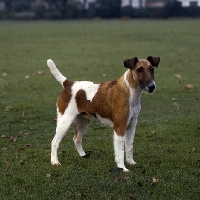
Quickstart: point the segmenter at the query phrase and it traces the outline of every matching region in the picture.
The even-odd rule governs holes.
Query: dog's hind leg
[[[62,116],[59,112],[58,114],[57,123],[56,133],[52,141],[51,146],[51,164],[54,165],[60,165],[58,158],[57,151],[59,147],[59,145],[61,141],[64,137],[66,133],[70,127],[74,120],[76,116],[76,113],[72,114],[72,112],[68,113],[66,109],[66,111]]]
[[[75,129],[76,129],[73,139],[75,145],[78,152],[81,157],[85,156],[86,154],[83,149],[82,144],[82,140],[83,136],[87,129],[88,125],[90,121],[90,119],[88,118],[83,117],[82,114],[81,114],[77,115],[77,116],[74,121]]]

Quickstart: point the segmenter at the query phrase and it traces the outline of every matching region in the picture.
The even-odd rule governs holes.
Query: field
[[[172,19],[155,21],[146,20],[76,21],[38,21],[30,22],[0,21],[0,28],[0,127],[0,199],[124,199],[187,200],[199,200],[200,196],[200,78],[199,58],[200,32],[199,19]],[[110,169],[115,167],[112,139],[113,135],[111,128],[100,124],[97,120],[93,119],[83,140],[83,148],[90,153],[90,158],[84,159],[79,157],[72,140],[75,127],[71,128],[62,142],[59,149],[59,159],[62,164],[61,166],[50,166],[50,144],[55,132],[56,122],[56,100],[63,89],[50,73],[45,61],[50,58],[54,60],[61,72],[71,80],[88,80],[99,82],[116,79],[124,73],[123,60],[134,57],[145,58],[150,55],[161,57],[160,65],[155,70],[156,92],[152,94],[143,94],[141,99],[142,109],[139,116],[134,145],[134,158],[138,165],[132,166],[126,165],[132,172],[126,173],[109,172]]]

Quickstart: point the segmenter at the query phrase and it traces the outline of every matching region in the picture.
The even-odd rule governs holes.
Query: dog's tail
[[[56,67],[55,63],[50,59],[48,59],[47,62],[47,66],[49,67],[52,74],[56,79],[56,80],[60,82],[60,83],[64,88],[63,83],[67,78],[60,73],[60,72]]]

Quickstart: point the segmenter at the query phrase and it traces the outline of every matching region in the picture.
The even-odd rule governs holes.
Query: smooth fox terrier
[[[154,79],[154,67],[157,67],[160,61],[160,57],[149,56],[147,59],[139,59],[135,57],[124,61],[124,67],[129,69],[118,79],[114,81],[109,81],[102,83],[97,83],[86,81],[69,81],[66,77],[61,74],[54,63],[51,59],[47,60],[47,64],[54,77],[60,82],[64,89],[57,101],[57,122],[56,133],[51,144],[51,165],[60,165],[58,158],[57,151],[60,143],[73,122],[76,130],[73,138],[77,151],[81,157],[87,156],[82,147],[82,138],[88,126],[90,119],[92,116],[99,119],[104,124],[110,125],[114,131],[113,143],[114,143],[115,160],[118,168],[122,168],[125,172],[130,171],[125,167],[124,160],[124,150],[126,154],[126,163],[133,165],[137,163],[133,159],[133,141],[137,122],[137,118],[141,108],[140,102],[140,98],[143,91],[151,93],[155,90],[156,86]]]

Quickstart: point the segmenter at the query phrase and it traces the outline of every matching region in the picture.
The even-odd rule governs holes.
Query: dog
[[[76,130],[73,139],[74,143],[79,155],[84,158],[86,154],[82,146],[82,138],[88,126],[91,117],[97,118],[104,124],[110,125],[114,131],[113,143],[114,145],[115,161],[118,168],[122,168],[124,172],[130,171],[125,167],[124,160],[124,152],[126,155],[126,162],[131,165],[135,165],[136,163],[133,159],[133,144],[137,121],[137,118],[141,108],[140,99],[143,92],[151,93],[156,90],[156,85],[154,81],[154,68],[157,67],[160,61],[160,57],[148,56],[147,59],[139,59],[136,57],[124,60],[124,67],[128,69],[119,79],[102,83],[97,83],[86,81],[69,81],[66,77],[61,74],[54,63],[51,59],[47,60],[47,64],[52,74],[60,83],[64,89],[57,101],[57,122],[56,133],[51,143],[51,165],[60,165],[57,154],[58,146],[73,122]]]

